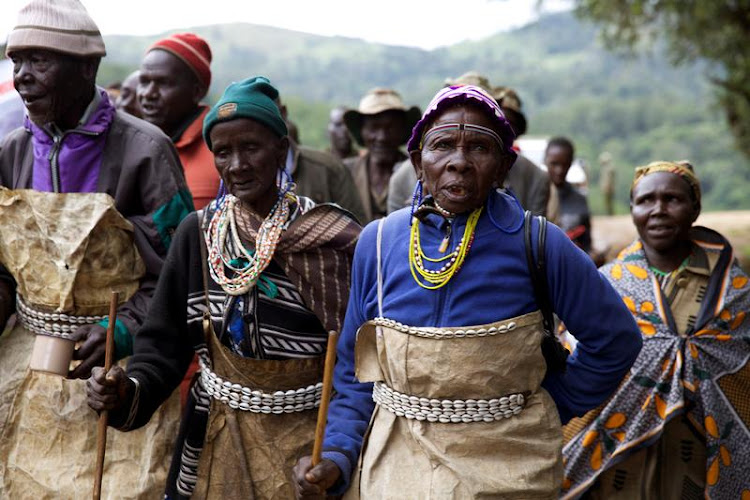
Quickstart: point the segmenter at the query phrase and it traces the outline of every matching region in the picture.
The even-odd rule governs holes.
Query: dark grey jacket
[[[132,335],[136,332],[144,318],[173,233],[181,220],[193,209],[192,198],[187,187],[178,155],[170,139],[159,128],[118,110],[108,130],[99,175],[97,190],[113,197],[117,210],[134,225],[135,243],[147,269],[139,289],[118,311],[118,317]],[[30,189],[32,185],[33,164],[32,135],[26,128],[19,128],[8,134],[0,145],[0,185],[12,189]],[[15,288],[15,283],[9,272],[0,263],[0,279]]]
[[[364,221],[365,213],[350,173],[341,161],[329,153],[294,144],[290,141],[293,157],[292,175],[297,187],[297,194],[305,196],[318,203],[335,203],[351,213],[360,221]]]
[[[550,194],[550,181],[547,173],[520,153],[508,174],[505,183],[505,187],[509,187],[519,200],[523,208],[530,211],[535,215],[546,215],[547,206]]]

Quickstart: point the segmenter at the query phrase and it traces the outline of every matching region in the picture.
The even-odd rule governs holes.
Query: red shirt
[[[187,184],[192,194],[196,211],[202,209],[216,197],[220,183],[220,176],[214,164],[214,158],[212,153],[207,147],[202,136],[203,121],[210,108],[205,106],[203,111],[188,127],[175,144],[182,164]]]

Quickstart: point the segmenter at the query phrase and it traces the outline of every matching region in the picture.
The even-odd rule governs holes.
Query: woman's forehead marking
[[[455,122],[453,123],[445,123],[437,125],[431,128],[424,136],[422,143],[425,143],[429,138],[435,134],[446,131],[473,132],[487,136],[493,139],[500,147],[502,149],[504,145],[502,140],[498,134],[493,130],[487,127],[463,122]]]

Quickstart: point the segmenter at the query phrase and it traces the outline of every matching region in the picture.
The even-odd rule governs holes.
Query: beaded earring
[[[291,176],[284,167],[280,167],[277,176],[277,184],[279,191],[280,197],[283,196],[294,188],[293,180]]]
[[[218,207],[222,205],[225,201],[228,194],[228,189],[227,191],[226,185],[223,179],[221,179],[220,184],[215,200],[215,206]]]
[[[411,205],[411,209],[410,226],[412,225],[415,211],[421,204],[423,200],[423,187],[422,180],[418,179],[416,183],[415,188],[413,194]]]

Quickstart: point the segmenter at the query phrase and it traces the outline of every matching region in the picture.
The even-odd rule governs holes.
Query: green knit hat
[[[268,78],[257,76],[229,85],[222,96],[205,117],[203,125],[203,136],[208,148],[212,150],[210,135],[211,129],[218,123],[233,120],[239,118],[248,118],[256,121],[266,126],[280,137],[286,136],[288,132],[286,124],[282,117],[275,101],[279,94],[276,88],[272,86]]]

